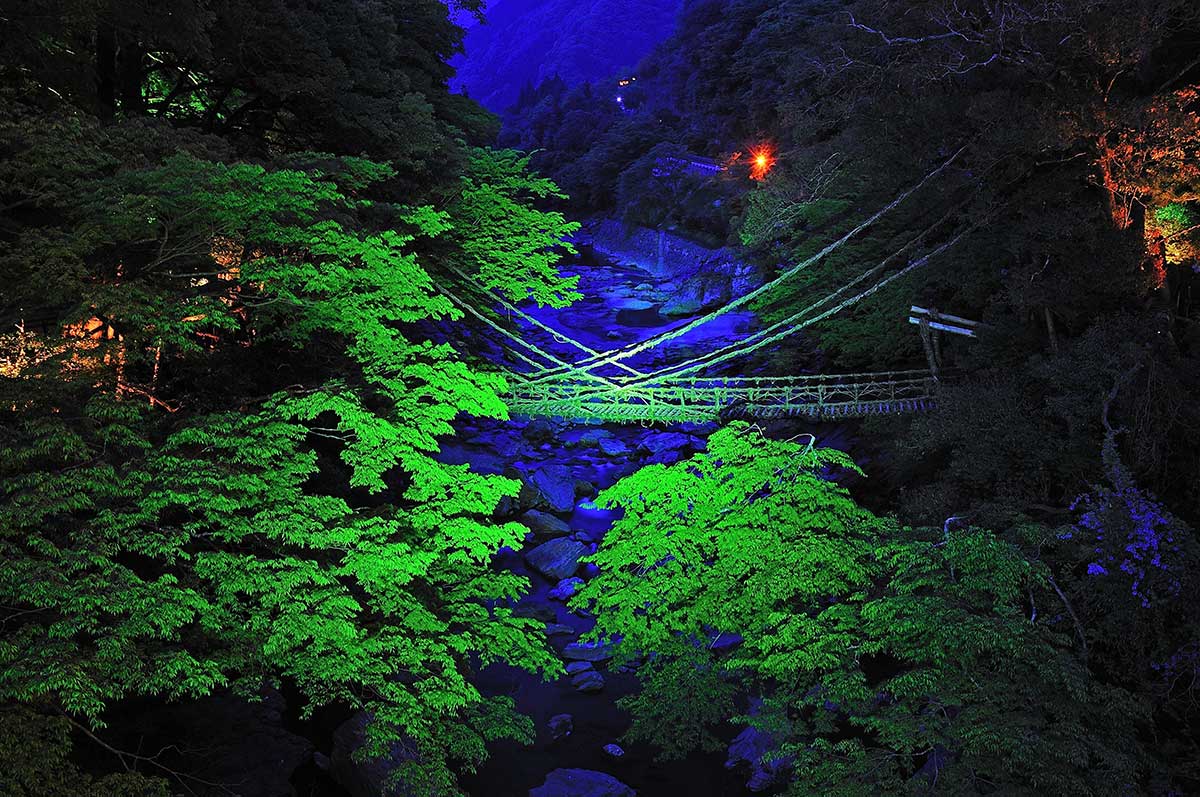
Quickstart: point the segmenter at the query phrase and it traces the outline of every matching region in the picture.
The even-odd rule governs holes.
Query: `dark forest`
[[[0,0],[0,796],[669,797],[676,795],[1200,795],[1200,6],[1193,0],[338,0]]]

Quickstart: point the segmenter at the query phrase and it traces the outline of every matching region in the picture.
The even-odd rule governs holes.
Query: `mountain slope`
[[[470,27],[465,40],[466,54],[453,62],[459,72],[451,87],[467,94],[495,112],[502,112],[514,103],[521,88],[528,83],[536,84],[558,73],[569,85],[606,78],[623,69],[632,69],[654,46],[672,33],[680,1],[674,0],[500,0],[489,7],[486,23]]]

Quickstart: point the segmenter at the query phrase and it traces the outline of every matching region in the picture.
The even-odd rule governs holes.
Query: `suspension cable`
[[[647,379],[660,377],[674,370],[720,356],[729,351],[738,350],[742,353],[749,353],[755,349],[746,350],[746,346],[752,346],[758,339],[769,335],[780,328],[794,322],[825,304],[835,299],[868,278],[881,272],[896,259],[906,253],[975,199],[976,193],[952,207],[940,218],[872,268],[866,270],[844,285],[783,320],[732,343],[683,362],[667,365],[647,375]]]
[[[675,379],[745,355],[786,338],[811,325],[823,320],[860,301],[869,297],[887,285],[924,265],[959,242],[964,237],[982,226],[985,220],[994,214],[989,214],[985,218],[970,225],[930,252],[856,295],[845,299],[837,305],[816,316],[799,322],[785,330],[770,336],[748,347],[730,351],[709,361],[690,365],[665,377],[667,379]],[[773,328],[789,325],[808,312],[809,308],[805,309],[776,324]],[[661,378],[653,376],[649,379]]]
[[[529,350],[560,367],[575,370],[572,366],[540,348],[503,328],[481,313],[468,303],[443,288],[441,292],[454,304],[484,323],[508,339]],[[619,387],[615,383],[604,377],[585,370],[578,370],[578,376],[585,379],[612,387]],[[521,359],[545,371],[545,367],[522,355]],[[526,379],[526,383],[534,380]]]
[[[927,174],[917,183],[905,191],[888,204],[841,237],[799,264],[784,271],[775,279],[711,312],[675,329],[655,335],[642,342],[607,352],[602,358],[589,357],[570,366],[572,370],[587,371],[623,360],[681,336],[752,301],[828,255],[880,219],[950,166],[966,149],[964,145],[939,166]],[[532,381],[543,381],[555,378],[564,368],[548,368],[545,374]]]
[[[564,333],[551,327],[493,292],[489,294],[489,299],[494,300],[509,312],[553,336],[557,342],[563,343],[574,347],[593,357],[600,358],[605,354],[595,350]],[[619,368],[636,377],[643,377],[647,375],[623,363],[616,363]],[[450,270],[464,280],[469,282],[471,278],[459,269],[451,265]],[[546,371],[544,366],[538,365],[540,371]]]

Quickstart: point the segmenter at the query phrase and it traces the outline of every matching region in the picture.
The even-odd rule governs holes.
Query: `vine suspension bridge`
[[[704,375],[716,366],[773,345],[865,299],[946,251],[986,222],[982,218],[951,234],[919,257],[909,255],[949,221],[971,200],[963,201],[887,257],[832,292],[792,314],[737,341],[692,358],[645,372],[635,368],[628,362],[637,355],[676,340],[723,315],[749,304],[833,252],[884,216],[949,167],[963,153],[963,148],[866,220],[807,259],[782,271],[776,278],[713,311],[637,343],[602,352],[586,346],[491,293],[486,297],[506,311],[581,352],[584,357],[569,363],[522,337],[452,293],[445,294],[454,304],[504,338],[508,352],[533,370],[507,372],[508,389],[502,396],[512,415],[624,422],[660,422],[709,421],[728,413],[763,418],[800,415],[824,419],[919,411],[932,407],[938,382],[934,356],[930,356],[930,369],[844,374],[825,374],[776,377],[717,377]],[[923,339],[928,343],[928,318],[920,320]]]

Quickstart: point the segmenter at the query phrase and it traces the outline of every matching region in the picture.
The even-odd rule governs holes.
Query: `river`
[[[531,547],[567,535],[594,550],[611,524],[612,513],[592,503],[596,493],[648,463],[677,461],[703,449],[716,424],[620,425],[520,419],[504,422],[467,419],[459,423],[458,436],[444,447],[445,462],[470,462],[475,469],[533,481],[539,471],[552,473],[542,483],[559,481],[560,499],[557,513],[533,489],[502,510],[506,519],[532,516],[521,514],[536,507],[566,523],[550,533],[530,534],[522,552],[502,551],[494,564],[529,577],[533,588],[517,609],[552,625],[551,644],[560,652],[593,624],[549,596],[556,583],[530,568],[525,555]],[[727,769],[725,752],[694,755],[685,761],[656,762],[653,747],[623,744],[620,738],[630,722],[615,700],[637,688],[633,673],[612,671],[602,662],[596,664],[604,686],[597,692],[578,692],[568,675],[549,683],[510,668],[494,666],[479,673],[476,684],[487,694],[509,694],[537,726],[535,745],[494,744],[489,761],[463,785],[477,797],[524,797],[555,768],[580,768],[610,773],[646,797],[657,795],[747,795],[745,767]],[[642,340],[688,322],[687,318],[668,319],[657,313],[678,285],[631,266],[579,263],[581,301],[563,310],[544,308],[533,312],[539,320],[592,348],[602,351]],[[727,314],[665,348],[642,353],[630,363],[643,370],[734,342],[753,329],[754,315],[741,310]],[[579,360],[581,353],[546,333],[523,324],[528,338],[565,360]],[[549,727],[552,716],[570,714],[574,730],[557,740]],[[808,354],[797,349],[767,355],[792,367]],[[616,757],[603,748],[616,743],[624,753]],[[564,489],[575,497],[568,507],[561,499]],[[740,366],[761,372],[763,362]],[[731,739],[738,729],[730,729],[725,738]]]

